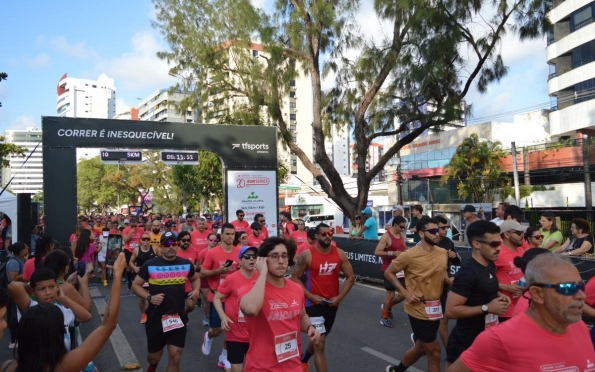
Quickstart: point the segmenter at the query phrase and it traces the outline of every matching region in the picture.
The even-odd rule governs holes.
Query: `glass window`
[[[290,120],[296,120],[296,114],[290,114]]]
[[[591,79],[586,81],[585,81],[575,85],[574,88],[574,100],[575,104],[589,100],[595,98],[595,79]]]
[[[595,60],[595,40],[586,43],[579,46],[572,51],[572,64],[573,68],[575,68],[591,62]]]
[[[573,13],[571,17],[571,25],[570,23],[571,33],[593,22],[593,6],[594,5],[590,4]]]
[[[295,80],[291,80],[290,82],[290,86],[295,86]]]
[[[295,96],[295,91],[291,91],[290,94],[290,98],[294,98]]]

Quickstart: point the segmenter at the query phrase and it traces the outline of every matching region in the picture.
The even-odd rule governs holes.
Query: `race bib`
[[[245,322],[244,314],[241,310],[240,308],[238,311],[238,322]]]
[[[485,315],[485,329],[495,326],[499,324],[499,320],[497,315],[495,314],[489,314],[489,313]]]
[[[178,314],[173,314],[175,315],[163,315],[161,319],[162,323],[163,332],[165,333],[170,331],[176,329],[184,327],[184,323],[183,322]]]
[[[139,243],[137,242],[130,242],[129,245],[129,247],[134,249],[135,248],[139,247]]]
[[[440,300],[436,300],[432,301],[425,301],[424,304],[425,309],[428,320],[437,320],[442,318],[443,317],[442,308]]]
[[[396,273],[396,277],[400,279],[400,278],[404,278],[405,276],[404,271],[399,271],[401,272]]]
[[[282,362],[299,356],[298,344],[297,339],[297,330],[280,336],[275,336],[275,351],[278,362]]]
[[[326,333],[325,324],[324,326],[325,321],[324,317],[320,316],[321,317],[314,317],[310,318],[312,325],[318,330],[321,335]]]

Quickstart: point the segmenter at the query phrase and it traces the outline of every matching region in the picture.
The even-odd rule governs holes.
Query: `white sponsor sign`
[[[235,214],[236,210],[241,209],[246,213],[244,219],[250,223],[254,222],[254,216],[259,213],[265,217],[269,236],[277,236],[278,231],[277,222],[278,218],[277,207],[276,171],[227,171],[228,222],[238,219]]]

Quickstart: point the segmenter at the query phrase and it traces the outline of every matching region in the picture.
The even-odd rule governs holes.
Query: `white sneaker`
[[[210,321],[208,317],[204,317],[202,323],[202,325],[206,327],[210,326]]]
[[[212,342],[212,338],[211,340],[208,336],[208,330],[203,337],[202,351],[204,355],[209,355],[211,350]]]
[[[225,358],[225,359],[220,356],[219,355],[218,367],[227,370],[231,369],[231,365],[229,361]]]

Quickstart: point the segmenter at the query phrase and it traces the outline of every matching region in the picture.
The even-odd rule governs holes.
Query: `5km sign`
[[[143,161],[142,156],[142,152],[137,150],[127,150],[125,149],[115,150],[102,149],[100,152],[100,158],[103,163],[108,164],[142,164]]]

